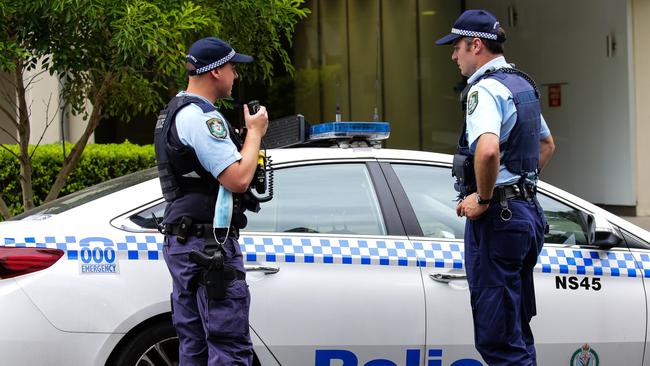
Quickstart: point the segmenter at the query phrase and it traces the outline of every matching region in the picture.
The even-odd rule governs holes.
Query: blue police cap
[[[228,62],[247,63],[254,61],[252,56],[236,53],[234,49],[226,42],[216,37],[207,37],[194,42],[190,47],[186,56],[187,61],[197,68],[187,72],[191,75],[197,75],[202,74],[225,64]]]
[[[457,39],[461,37],[474,37],[492,40],[497,40],[501,42],[505,41],[505,38],[498,38],[498,29],[500,28],[500,24],[494,15],[484,10],[467,10],[461,14],[454,24],[450,34],[447,35],[434,42],[438,45],[445,45],[453,43]]]

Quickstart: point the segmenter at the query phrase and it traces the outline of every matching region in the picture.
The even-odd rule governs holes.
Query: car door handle
[[[246,272],[262,272],[265,274],[274,274],[278,272],[279,272],[280,268],[278,266],[274,266],[264,265],[266,266],[258,265],[245,265]]]
[[[460,274],[440,273],[430,273],[430,278],[438,282],[447,283],[448,283],[453,280],[466,280],[467,278],[466,274]]]

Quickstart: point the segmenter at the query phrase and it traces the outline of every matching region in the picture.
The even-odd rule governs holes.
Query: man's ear
[[[221,69],[222,68],[218,67],[211,70],[210,71],[211,74],[214,78],[219,79],[220,79],[222,74]]]
[[[483,42],[478,38],[473,38],[472,43],[472,45],[474,46],[473,53],[477,55],[484,46]]]

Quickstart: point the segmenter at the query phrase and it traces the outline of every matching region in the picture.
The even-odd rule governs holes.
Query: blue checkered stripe
[[[411,266],[462,269],[464,256],[461,245],[457,243],[422,241],[414,241],[411,246],[408,241],[352,238],[326,238],[241,236],[239,244],[247,262],[270,262],[352,264],[394,266]],[[650,254],[619,251],[603,251],[545,246],[539,256],[536,272],[548,273],[635,277],[642,275],[650,278]],[[56,236],[13,238],[6,237],[0,240],[0,245],[16,247],[54,248],[64,250],[69,260],[79,260],[79,252],[85,247],[111,247],[117,251],[120,259],[133,260],[162,260],[163,237],[159,235],[125,235],[122,240],[115,242],[108,238],[98,237],[78,238],[74,236],[54,237]],[[641,268],[637,269],[637,263]]]
[[[436,243],[414,242],[412,248],[408,242],[397,240],[341,239],[319,238],[279,237],[253,237],[248,236],[240,238],[240,244],[245,255],[245,260],[249,262],[263,261],[268,262],[328,263],[337,264],[351,264],[397,266],[410,266],[452,268],[462,268],[463,255],[460,245],[452,243]]]
[[[133,260],[157,260],[161,259],[161,252],[163,244],[162,240],[162,236],[150,235],[125,235],[123,241],[113,242],[111,239],[102,237],[91,237],[79,238],[75,236],[69,236],[57,237],[53,236],[37,237],[12,238],[4,237],[4,246],[15,247],[28,247],[60,249],[66,252],[66,256],[68,260],[78,260],[81,250],[86,247],[91,249],[96,247],[113,248],[118,254],[120,259]]]
[[[607,251],[585,250],[566,248],[547,247],[543,248],[538,259],[536,270],[545,273],[576,274],[583,275],[611,276],[616,277],[636,277],[641,273],[637,271],[637,263],[633,254],[629,252],[617,251]],[[641,257],[645,257],[644,267],[648,268],[644,273],[645,277],[650,277],[650,259],[647,254],[640,254],[637,260],[642,259]]]

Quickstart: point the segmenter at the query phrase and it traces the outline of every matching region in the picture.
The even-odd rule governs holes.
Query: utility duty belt
[[[522,199],[527,200],[534,197],[536,193],[536,186],[532,185],[525,185],[521,186],[516,184],[512,185],[500,186],[495,186],[492,197],[491,202],[498,203],[510,199]]]
[[[161,233],[168,235],[173,235],[177,236],[177,241],[182,244],[186,242],[188,237],[208,238],[209,239],[229,236],[237,238],[239,235],[239,229],[232,226],[228,229],[224,228],[213,229],[212,224],[194,224],[191,219],[187,217],[183,217],[180,223],[176,224],[165,224],[162,229]]]
[[[508,206],[508,199],[519,199],[528,200],[534,198],[536,194],[536,186],[527,184],[513,184],[515,185],[496,186],[493,191],[493,195],[491,201],[493,203],[499,203],[501,207],[500,217],[504,221],[509,221],[512,217],[512,212]]]

